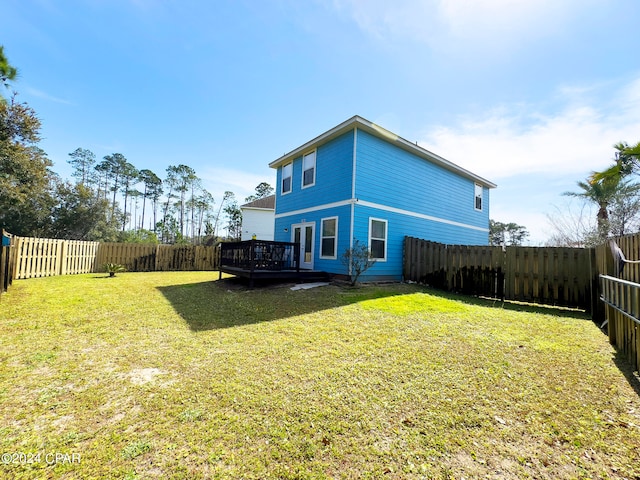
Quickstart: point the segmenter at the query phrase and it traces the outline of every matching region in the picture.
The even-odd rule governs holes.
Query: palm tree
[[[598,181],[594,181],[592,177],[584,181],[577,182],[578,187],[583,191],[577,192],[565,192],[563,195],[583,198],[597,205],[598,209],[596,217],[598,234],[604,239],[609,235],[609,215],[608,208],[614,198],[619,191],[620,187],[620,179],[613,176],[610,177],[606,177]]]
[[[589,181],[598,182],[608,179],[612,180],[616,179],[620,180],[629,175],[640,168],[640,141],[634,146],[629,146],[627,142],[621,142],[613,146],[616,150],[614,164],[602,172],[595,172],[590,176]]]

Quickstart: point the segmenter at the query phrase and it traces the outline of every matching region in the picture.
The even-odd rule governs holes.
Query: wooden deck
[[[323,280],[328,279],[328,273],[319,271],[300,269],[300,243],[280,242],[257,240],[251,240],[240,242],[226,242],[221,244],[220,261],[219,269],[221,278],[223,272],[248,279],[251,288],[256,280],[284,280],[288,279],[300,281]]]

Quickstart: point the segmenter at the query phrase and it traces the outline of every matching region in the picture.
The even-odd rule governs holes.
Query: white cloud
[[[581,174],[606,168],[613,158],[613,145],[620,141],[637,142],[640,128],[640,79],[636,79],[613,93],[614,101],[598,104],[592,99],[578,100],[578,89],[574,89],[568,104],[555,113],[542,113],[534,106],[513,106],[494,110],[481,118],[462,117],[456,126],[435,126],[426,131],[422,143],[430,150],[490,180],[497,180],[519,174],[548,172],[560,175],[571,173]]]
[[[516,48],[524,41],[562,33],[568,23],[579,21],[579,16],[575,14],[603,0],[567,0],[560,2],[556,0],[475,0],[458,1],[446,0],[398,0],[391,2],[384,0],[333,0],[330,6],[340,13],[351,17],[362,31],[382,41],[391,39],[406,38],[426,44],[435,50],[450,52],[456,50],[491,50],[494,54]]]
[[[512,105],[496,108],[482,116],[463,116],[453,125],[437,125],[426,128],[420,143],[428,149],[465,168],[498,184],[498,188],[492,192],[490,206],[491,218],[505,222],[515,222],[528,228],[531,233],[531,244],[541,244],[552,234],[547,216],[558,211],[568,211],[563,192],[576,190],[576,182],[587,177],[591,171],[604,169],[613,161],[614,151],[613,145],[620,141],[635,143],[640,140],[640,76],[620,84],[612,81],[605,84],[585,86],[562,86],[552,98],[539,105]],[[555,112],[544,111],[547,105],[559,99],[563,102]]]

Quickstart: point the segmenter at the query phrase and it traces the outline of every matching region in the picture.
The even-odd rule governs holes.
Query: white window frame
[[[477,183],[474,183],[474,209],[477,211],[483,211],[483,198],[484,190],[483,186]],[[480,208],[478,208],[478,198],[480,201]]]
[[[321,232],[320,233],[320,258],[325,259],[329,259],[333,260],[337,259],[338,239],[338,227],[339,219],[338,215],[333,217],[329,217],[323,218],[320,221]],[[323,255],[323,240],[326,238],[334,238],[334,248],[333,255],[327,256]],[[324,222],[328,220],[335,220],[335,232],[333,236],[324,236]]]
[[[286,164],[282,167],[281,190],[281,195],[285,195],[289,193],[291,193],[293,184],[293,163],[291,162]],[[289,190],[285,191],[284,190],[284,182],[285,178],[289,178],[290,179],[289,184]],[[286,177],[285,176],[285,169],[290,166],[290,173],[291,174]]]
[[[371,217],[369,219],[368,245],[369,252],[372,253],[372,240],[379,240],[384,241],[384,258],[378,258],[370,257],[378,262],[387,262],[388,231],[388,221],[389,220]],[[384,223],[385,227],[385,238],[372,237],[372,225],[374,221]]]
[[[302,189],[307,188],[314,186],[316,182],[317,164],[317,149],[312,151],[308,152],[302,156],[302,170],[301,187]],[[305,179],[305,171],[310,169],[309,168],[305,169],[305,160],[313,154],[313,179],[311,183],[305,185],[304,181]]]

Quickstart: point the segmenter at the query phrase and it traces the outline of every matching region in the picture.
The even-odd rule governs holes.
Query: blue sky
[[[43,122],[41,146],[54,162],[54,171],[69,176],[68,154],[79,147],[91,149],[99,158],[118,151],[138,168],[150,168],[162,177],[167,166],[183,163],[193,167],[219,202],[225,189],[233,191],[240,202],[263,180],[275,185],[275,174],[268,163],[352,116],[358,114],[498,184],[491,197],[491,218],[527,226],[533,245],[543,242],[551,232],[547,216],[577,207],[561,195],[594,170],[605,168],[612,161],[614,143],[640,141],[640,1],[631,0],[204,0],[5,0],[0,8],[0,40],[11,63],[19,69],[18,98],[34,108]]]

